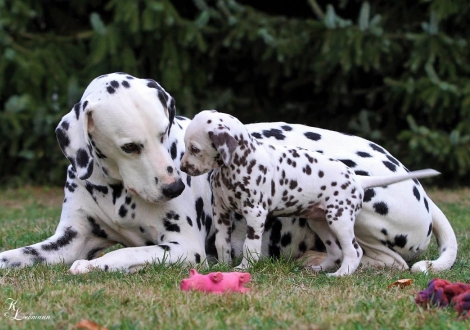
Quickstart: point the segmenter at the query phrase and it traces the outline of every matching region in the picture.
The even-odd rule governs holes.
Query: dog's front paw
[[[26,266],[30,265],[30,263],[28,259],[22,258],[20,253],[18,253],[19,248],[18,250],[13,250],[7,251],[0,253],[0,269],[11,268],[17,268]]]
[[[84,260],[76,260],[72,265],[69,271],[72,274],[81,274],[89,272],[96,268],[98,268],[92,261]]]

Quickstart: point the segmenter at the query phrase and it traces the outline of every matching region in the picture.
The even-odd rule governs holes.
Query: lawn
[[[413,274],[407,271],[359,270],[351,276],[332,278],[307,271],[294,261],[276,260],[260,261],[251,272],[253,280],[246,286],[252,289],[249,294],[236,294],[214,295],[180,291],[179,282],[188,275],[188,269],[180,265],[166,266],[158,264],[150,265],[133,274],[107,273],[96,271],[83,275],[70,275],[66,265],[45,266],[39,265],[30,268],[0,271],[1,299],[3,306],[0,316],[0,329],[75,329],[74,325],[82,319],[89,319],[110,329],[446,329],[469,329],[470,320],[459,320],[453,308],[424,310],[414,303],[415,294],[426,287],[429,280],[437,276],[450,280],[470,283],[469,262],[467,256],[470,250],[470,190],[444,191],[430,190],[430,195],[450,219],[458,238],[459,250],[457,261],[452,269],[439,274]],[[28,245],[49,237],[57,226],[63,195],[62,189],[53,188],[26,188],[17,190],[0,190],[0,249],[4,250]],[[5,316],[14,301],[23,314],[44,318],[25,320],[12,320]],[[404,288],[388,287],[394,280],[412,278],[414,283]],[[435,259],[437,255],[435,240],[424,258]]]

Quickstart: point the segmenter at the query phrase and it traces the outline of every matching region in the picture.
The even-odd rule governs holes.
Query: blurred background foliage
[[[152,78],[158,81],[175,97],[179,114],[191,117],[200,110],[213,108],[237,115],[243,122],[284,121],[331,129],[368,138],[387,148],[410,169],[432,167],[442,172],[441,183],[449,185],[470,185],[470,19],[470,2],[463,0],[330,1],[326,0],[267,1],[247,0],[79,0],[0,0],[0,185],[41,184],[60,184],[64,182],[66,161],[57,145],[54,130],[61,117],[76,103],[91,80],[104,73],[123,71],[142,78]]]

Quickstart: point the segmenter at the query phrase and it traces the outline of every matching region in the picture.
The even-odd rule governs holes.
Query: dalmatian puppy
[[[315,270],[330,269],[342,259],[341,267],[331,276],[339,276],[353,273],[359,265],[362,255],[362,250],[355,240],[354,229],[355,220],[362,207],[362,200],[365,189],[386,185],[412,178],[420,178],[440,174],[435,170],[427,170],[381,177],[359,176],[353,173],[345,164],[316,152],[296,147],[271,145],[260,142],[254,138],[240,121],[231,115],[207,110],[197,114],[185,132],[186,151],[181,164],[181,170],[191,175],[200,175],[213,170],[211,184],[214,197],[213,204],[213,218],[216,229],[216,245],[219,261],[231,262],[231,213],[236,212],[242,214],[247,222],[247,232],[243,253],[243,259],[238,268],[248,268],[250,256],[256,262],[261,254],[261,240],[267,216],[301,216],[309,219],[309,224],[327,246],[328,256]],[[326,243],[338,240],[338,246]]]
[[[75,274],[87,272],[94,268],[110,271],[132,272],[151,262],[198,264],[215,255],[215,227],[212,220],[211,189],[207,176],[190,177],[179,171],[181,158],[184,152],[184,134],[190,120],[175,114],[175,101],[155,80],[137,78],[124,73],[112,73],[95,78],[86,89],[80,101],[63,117],[56,130],[59,144],[70,162],[66,175],[64,203],[55,233],[44,241],[0,253],[0,268],[29,266],[38,263],[65,263],[71,265],[71,272]],[[365,190],[363,208],[356,221],[355,230],[357,238],[365,254],[361,260],[381,267],[409,269],[408,262],[416,258],[427,249],[433,232],[439,244],[439,257],[435,260],[421,260],[412,266],[412,271],[442,270],[449,269],[455,260],[458,242],[447,218],[429,198],[419,182],[405,181],[399,184]],[[254,137],[272,144],[295,145],[321,153],[346,164],[357,174],[375,176],[406,172],[405,167],[380,146],[360,138],[318,128],[278,122],[252,124],[246,126]],[[323,244],[309,227],[305,218],[293,218],[285,219],[275,217],[266,219],[261,254],[275,257],[298,258],[307,251],[324,249]],[[233,219],[232,238],[232,251],[235,256],[241,256],[246,235],[246,222],[242,215],[235,214]],[[105,249],[118,243],[125,247],[98,257]]]

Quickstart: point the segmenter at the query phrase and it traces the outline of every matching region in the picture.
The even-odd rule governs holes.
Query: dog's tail
[[[406,173],[395,174],[387,176],[362,176],[358,175],[356,176],[361,185],[365,190],[369,188],[384,186],[400,182],[409,179],[416,179],[429,177],[436,176],[441,173],[437,171],[432,169],[426,169],[422,170],[414,171]]]
[[[439,258],[433,261],[425,260],[420,261],[414,264],[411,269],[412,272],[417,272],[440,271],[450,269],[456,260],[458,245],[455,234],[447,218],[443,213],[432,201],[428,199],[429,205],[433,220],[433,232],[436,237],[439,251]]]

